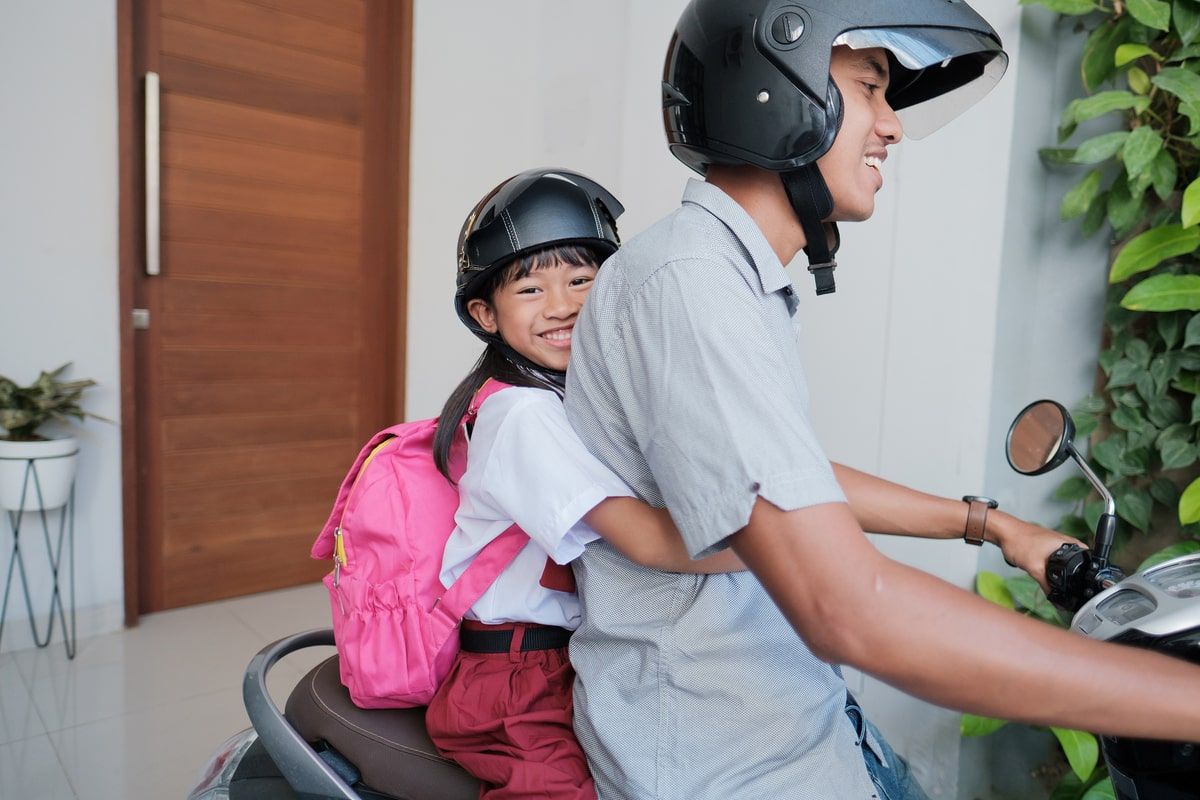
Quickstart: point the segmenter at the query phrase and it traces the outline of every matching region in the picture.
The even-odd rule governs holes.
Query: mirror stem
[[[1094,556],[1100,563],[1102,567],[1107,565],[1109,553],[1115,536],[1116,524],[1116,509],[1113,497],[1072,443],[1068,441],[1066,447],[1071,457],[1083,472],[1087,479],[1100,495],[1104,503],[1104,511],[1098,523],[1094,548]]]

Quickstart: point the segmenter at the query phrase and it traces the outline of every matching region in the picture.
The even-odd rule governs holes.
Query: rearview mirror
[[[1075,435],[1074,423],[1067,409],[1053,400],[1039,400],[1029,405],[1018,414],[1009,430],[1006,442],[1006,453],[1009,464],[1015,471],[1027,475],[1039,475],[1056,468],[1071,456],[1071,444]]]

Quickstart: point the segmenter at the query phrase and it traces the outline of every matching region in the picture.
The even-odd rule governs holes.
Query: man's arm
[[[610,497],[600,503],[583,517],[586,523],[629,559],[646,567],[666,572],[709,574],[741,571],[747,568],[732,550],[728,549],[703,559],[691,560],[679,534],[666,509],[657,509],[635,498],[625,497]]]
[[[752,570],[805,642],[820,658],[862,669],[910,693],[943,706],[1025,722],[1073,727],[1104,734],[1200,742],[1200,668],[1160,654],[1093,641],[1007,611],[935,578],[887,559],[869,544],[846,504],[827,504],[786,512],[759,498],[747,526],[731,537],[732,547]]]
[[[966,525],[968,506],[960,500],[943,498],[917,491],[855,469],[835,463],[832,468],[861,529],[875,533],[942,539],[962,539]],[[988,512],[985,539],[1000,547],[1007,562],[1028,572],[1046,591],[1045,566],[1047,558],[1063,543],[1083,544],[1076,539],[1028,522],[998,510]]]

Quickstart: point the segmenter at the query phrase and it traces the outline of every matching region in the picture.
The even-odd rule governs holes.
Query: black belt
[[[460,630],[460,646],[463,651],[477,653],[505,653],[510,651],[514,630],[476,630],[464,628]],[[572,631],[555,626],[529,626],[524,628],[524,635],[521,642],[520,651],[532,651],[562,648],[568,645]]]

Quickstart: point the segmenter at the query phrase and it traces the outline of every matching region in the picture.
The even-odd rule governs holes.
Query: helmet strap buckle
[[[805,234],[806,240],[804,251],[810,262],[808,269],[814,277],[817,295],[833,294],[836,288],[833,272],[836,267],[834,256],[840,245],[840,235],[835,223],[824,221],[833,212],[833,203],[831,194],[815,163],[810,163],[792,170],[781,172],[780,176],[788,198]]]

